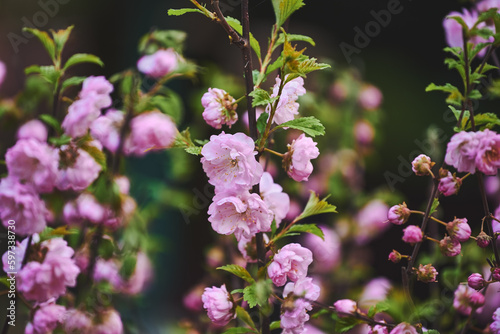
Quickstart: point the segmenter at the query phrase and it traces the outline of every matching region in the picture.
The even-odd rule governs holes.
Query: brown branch
[[[244,49],[246,44],[248,44],[249,38],[248,39],[239,35],[228,23],[220,9],[219,4],[219,0],[212,0],[212,5],[214,8],[217,17],[216,21],[220,24],[229,36],[231,43],[237,45],[240,49]],[[243,27],[243,34],[245,34],[245,30]],[[242,21],[244,21],[243,18],[242,16]],[[248,10],[247,15],[248,17]],[[243,3],[242,6],[243,9]]]

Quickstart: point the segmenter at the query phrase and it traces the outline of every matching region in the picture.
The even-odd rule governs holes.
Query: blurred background
[[[375,140],[370,152],[364,155],[364,191],[370,194],[383,188],[390,198],[404,199],[412,208],[420,209],[424,206],[428,189],[420,177],[409,177],[407,166],[417,154],[428,153],[441,164],[447,139],[451,136],[453,124],[442,94],[438,93],[425,93],[427,84],[450,82],[459,86],[459,78],[443,65],[445,41],[441,21],[451,10],[459,10],[465,4],[450,0],[431,2],[404,0],[366,0],[306,1],[306,5],[293,16],[289,23],[289,32],[310,35],[316,43],[315,48],[307,44],[307,54],[332,64],[333,73],[347,73],[379,88],[383,95],[380,115],[377,119]],[[91,53],[100,57],[106,65],[103,69],[93,66],[82,66],[74,69],[81,74],[110,76],[119,71],[134,67],[139,57],[137,46],[139,39],[153,28],[184,30],[187,34],[184,56],[201,66],[200,76],[193,80],[176,81],[171,87],[182,99],[185,113],[181,121],[180,129],[193,122],[201,123],[201,109],[199,98],[210,82],[220,82],[229,86],[220,88],[238,91],[241,80],[241,53],[235,46],[231,46],[220,26],[197,14],[174,17],[167,16],[167,9],[191,7],[188,0],[139,1],[55,0],[0,0],[0,58],[8,67],[7,79],[0,92],[1,97],[11,97],[23,87],[25,79],[24,68],[32,64],[43,64],[49,60],[40,43],[33,38],[24,36],[21,29],[31,24],[40,29],[58,29],[76,25],[65,51],[69,54],[77,52]],[[119,306],[125,320],[133,323],[145,333],[165,332],[164,325],[190,315],[182,305],[182,298],[207,272],[206,252],[216,236],[206,218],[206,201],[210,200],[210,192],[198,158],[179,153],[149,155],[144,159],[130,159],[127,169],[132,178],[132,193],[141,207],[153,201],[164,202],[149,229],[159,246],[154,258],[156,276],[154,282],[142,298],[125,302]],[[369,246],[374,252],[370,258],[375,275],[384,275],[399,284],[401,267],[387,262],[387,254],[396,247],[406,248],[400,240],[400,230],[391,229],[381,237],[371,240]],[[251,30],[264,49],[274,18],[270,0],[250,0]],[[468,196],[453,197],[453,213],[448,215],[467,216],[473,225],[481,219],[480,204],[468,204],[477,193],[475,184],[467,190]],[[376,13],[389,8],[397,8],[384,25],[379,25],[361,44],[358,31],[373,29]],[[0,154],[12,145],[14,129],[5,123],[1,127]],[[239,18],[239,0],[221,0],[221,7],[225,15]],[[328,87],[320,86],[327,80],[312,74],[306,81],[306,87],[319,91],[328,91]],[[181,193],[186,202],[199,203],[188,211],[170,206],[168,202],[177,201]],[[337,200],[335,195],[329,199],[342,211],[349,199]],[[214,74],[213,66],[218,66],[224,75],[230,75],[235,85],[225,77]],[[338,146],[333,137],[324,139],[324,145]],[[480,112],[492,107],[488,101],[481,101]],[[341,131],[343,124],[339,124],[325,131]],[[199,130],[199,136],[206,139],[211,132]],[[184,189],[180,193],[167,189]],[[442,204],[447,209],[448,198]]]

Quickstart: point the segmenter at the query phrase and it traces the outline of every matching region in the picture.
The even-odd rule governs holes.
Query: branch
[[[242,37],[229,25],[220,9],[219,4],[219,0],[212,0],[212,5],[214,8],[217,17],[216,21],[220,24],[229,36],[231,43],[237,45],[240,49],[244,49],[246,45],[248,45],[249,38]],[[245,27],[243,26],[243,35],[245,35]],[[243,15],[241,20],[244,21]],[[242,11],[243,9],[243,2],[242,4]],[[248,16],[248,9],[247,11],[247,18]]]

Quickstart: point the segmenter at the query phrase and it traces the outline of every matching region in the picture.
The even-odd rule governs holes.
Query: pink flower
[[[5,159],[9,175],[17,178],[22,181],[32,183],[37,191],[42,192],[50,192],[53,190],[57,176],[58,156],[57,151],[45,143],[40,142],[34,139],[23,139],[17,141],[14,146],[7,150]]]
[[[485,281],[482,275],[478,273],[472,273],[468,278],[468,286],[476,290],[481,290],[485,285]]]
[[[403,236],[402,240],[407,243],[413,244],[421,242],[423,237],[423,234],[420,228],[420,227],[413,225],[409,225],[408,227],[403,230]]]
[[[94,196],[88,193],[82,193],[75,201],[67,202],[63,209],[63,213],[65,221],[69,224],[81,224],[86,220],[93,223],[97,223],[101,222],[104,218],[106,212],[104,207],[96,200]]]
[[[471,314],[472,310],[478,308],[484,304],[484,296],[479,292],[478,292],[466,285],[460,284],[454,294],[453,307],[460,313],[467,316]]]
[[[418,334],[417,330],[414,327],[407,323],[403,322],[404,323],[401,323],[391,330],[390,334]]]
[[[142,113],[131,120],[130,127],[131,132],[124,142],[124,153],[127,155],[143,156],[150,150],[161,150],[170,147],[173,143],[177,134],[177,129],[170,117],[158,111],[147,112]]]
[[[76,284],[76,279],[80,271],[71,258],[74,252],[72,248],[68,247],[66,241],[61,238],[52,238],[41,243],[42,253],[46,251],[46,255],[40,262],[36,261],[28,262],[21,270],[18,274],[18,289],[27,299],[39,302],[44,302],[51,298],[57,298],[66,292],[66,287],[74,287]]]
[[[436,282],[436,280],[438,273],[434,267],[430,264],[424,265],[420,264],[418,269],[417,272],[417,279],[420,281],[425,283]]]
[[[46,126],[41,121],[36,119],[32,119],[24,124],[18,129],[17,134],[17,139],[34,139],[40,142],[46,142],[48,137],[48,132]]]
[[[209,218],[207,219],[212,223],[212,227],[217,233],[228,235],[234,233],[238,241],[243,237],[248,239],[259,232],[264,232],[270,230],[273,218],[273,214],[258,194],[250,194],[247,190],[238,194],[226,192],[219,193],[213,198],[213,202],[208,209]]]
[[[349,90],[346,84],[341,80],[336,80],[333,85],[331,85],[329,90],[330,96],[332,96],[335,100],[339,102],[343,102],[348,96],[349,94]]]
[[[400,253],[398,251],[394,250],[389,254],[388,258],[391,262],[395,263],[399,263],[401,261],[402,257]]]
[[[415,158],[412,163],[412,169],[414,173],[418,176],[421,176],[430,175],[431,168],[436,164],[430,160],[432,159],[424,154],[421,154]]]
[[[319,151],[316,146],[317,144],[311,138],[307,137],[302,133],[297,139],[293,140],[291,144],[288,144],[288,151],[284,156],[283,160],[285,169],[290,177],[296,181],[307,181],[313,170],[313,166],[310,160],[319,157]]]
[[[92,137],[100,141],[105,148],[114,153],[115,153],[119,146],[120,138],[120,132],[124,122],[125,116],[123,112],[115,109],[109,109],[105,115],[99,117],[91,124],[90,129]]]
[[[458,193],[459,190],[462,183],[462,182],[461,178],[457,178],[455,174],[452,175],[449,171],[445,171],[446,175],[445,177],[441,176],[440,181],[439,179],[438,190],[445,196],[450,196]]]
[[[471,235],[471,229],[467,222],[467,218],[458,219],[460,218],[455,218],[453,221],[448,223],[446,229],[451,238],[457,239],[459,242],[463,242],[468,241]]]
[[[232,296],[228,292],[225,285],[223,285],[219,288],[214,286],[211,288],[205,288],[205,291],[202,296],[203,306],[207,311],[208,316],[213,323],[220,326],[226,326],[230,321],[236,317],[235,311],[233,305]]]
[[[144,252],[140,251],[137,253],[135,270],[127,281],[125,281],[122,287],[121,292],[130,295],[136,295],[142,292],[148,285],[151,281],[153,276],[153,268],[150,260]]]
[[[102,312],[101,312],[97,319],[101,319],[99,323],[95,323],[91,330],[92,334],[123,334],[123,325],[119,314],[116,310],[112,309],[108,309]]]
[[[273,212],[277,228],[281,222],[286,216],[289,210],[290,206],[290,199],[288,194],[284,193],[282,187],[278,184],[274,183],[272,176],[267,172],[263,172],[260,182],[260,193],[262,198],[266,204],[269,210]]]
[[[460,242],[456,239],[446,236],[441,240],[439,245],[442,253],[446,256],[453,257],[459,255],[461,251],[461,246]]]
[[[304,95],[306,92],[305,88],[303,87],[304,81],[302,77],[298,77],[286,83],[283,88],[275,113],[273,120],[274,123],[278,124],[278,125],[294,119],[294,116],[298,114],[299,104],[296,102],[299,96]],[[278,77],[276,77],[276,82],[273,88],[273,92],[270,97],[277,97],[279,92],[279,88],[281,84],[281,79]],[[266,112],[270,114],[272,106],[268,105],[266,108]],[[285,79],[286,82],[286,76]]]
[[[202,311],[203,307],[202,295],[204,291],[203,287],[202,287],[198,285],[193,288],[184,296],[183,301],[183,305],[188,309],[195,312]]]
[[[383,301],[386,299],[389,292],[392,288],[391,282],[387,279],[383,277],[379,277],[373,279],[366,284],[361,295],[358,300],[360,307],[368,309],[369,307],[374,306],[378,303]]]
[[[2,84],[3,83],[6,76],[7,70],[5,65],[1,60],[0,63],[0,88]]]
[[[283,247],[277,252],[268,268],[268,275],[276,286],[284,286],[288,278],[295,282],[302,278],[306,277],[307,273],[308,267],[312,262],[312,252],[308,249],[303,247],[299,244],[295,243],[291,243]]]
[[[211,136],[209,143],[205,144],[201,151],[202,157],[201,161],[203,168],[209,179],[209,183],[216,187],[216,191],[226,189],[232,189],[236,188],[245,189],[249,189],[260,181],[263,171],[262,167],[255,158],[256,153],[254,141],[249,137],[242,133],[237,133],[233,135],[222,133],[217,136]]]
[[[381,91],[376,87],[372,85],[366,85],[362,87],[362,88],[360,93],[358,97],[358,101],[361,107],[368,110],[374,110],[380,107],[383,97]]]
[[[375,136],[375,131],[372,125],[372,124],[365,120],[360,120],[356,122],[356,123],[353,130],[355,139],[358,144],[362,146],[368,146],[372,143]]]
[[[96,283],[103,281],[109,282],[112,288],[117,291],[121,289],[123,282],[122,278],[119,273],[120,268],[118,261],[112,259],[106,260],[99,258],[96,262],[93,274],[93,281]]]
[[[238,249],[241,253],[246,261],[250,263],[254,263],[257,262],[257,252],[256,247],[255,236],[252,236],[252,238],[247,238],[243,237],[239,239],[238,244]],[[268,234],[263,234],[264,242],[268,243],[270,238],[266,235]]]
[[[74,147],[67,147],[63,146],[61,149],[61,158],[64,162],[59,172],[57,183],[57,189],[64,190],[72,189],[75,191],[81,191],[85,189],[97,179],[102,168],[90,154],[81,149],[77,149]]]
[[[103,224],[108,228],[115,230],[119,227],[125,225],[130,219],[133,215],[137,207],[137,205],[135,201],[132,197],[128,196],[122,196],[121,203],[121,207],[117,210],[111,208],[107,206],[104,219]]]
[[[477,245],[481,248],[485,248],[489,246],[491,242],[492,238],[483,231],[481,231],[476,238],[477,239],[476,241]]]
[[[500,9],[500,1],[498,0],[485,0],[478,2],[476,5],[477,10],[481,12],[487,11],[490,9],[495,8]]]
[[[314,268],[314,272],[324,273],[329,271],[338,266],[341,260],[341,241],[335,230],[324,226],[320,227],[324,234],[324,240],[313,234],[307,233],[305,236],[304,243],[305,247],[311,250],[315,260],[313,264]]]
[[[75,138],[78,137],[82,137],[87,134],[89,128],[93,121],[94,121],[100,116],[101,112],[99,108],[95,106],[95,102],[91,97],[86,99],[80,99],[74,102],[70,105],[68,109],[68,113],[64,119],[62,125],[62,127],[67,135]]]
[[[214,88],[209,88],[207,93],[204,94],[201,100],[204,110],[202,115],[207,124],[217,129],[221,128],[223,124],[227,125],[230,127],[238,120],[238,116],[236,112],[237,105],[235,99],[222,89]]]
[[[350,314],[354,314],[356,312],[357,308],[357,304],[355,301],[348,299],[342,299],[335,302],[334,305],[339,317],[347,317],[349,313]]]
[[[486,128],[483,132],[476,132],[476,136],[479,136],[480,142],[475,161],[477,169],[487,175],[496,175],[497,171],[500,166],[500,135]]]
[[[410,209],[408,209],[406,203],[404,202],[401,204],[395,205],[390,208],[387,214],[387,217],[388,221],[396,225],[401,225],[405,223],[407,221],[411,214]]]
[[[479,145],[479,139],[475,132],[468,132],[462,131],[452,136],[451,140],[448,144],[445,159],[446,164],[453,166],[460,172],[464,172],[475,173],[476,169],[476,157]]]
[[[66,310],[64,306],[57,305],[53,302],[49,302],[41,305],[36,311],[33,317],[32,326],[32,333],[37,334],[44,334],[51,333],[57,326],[63,322]]]
[[[90,76],[83,81],[82,89],[79,94],[80,99],[89,100],[93,102],[96,108],[101,109],[109,107],[112,103],[110,95],[114,89],[113,85],[103,76]]]
[[[159,78],[163,77],[177,69],[179,61],[179,56],[173,49],[169,48],[170,49],[161,49],[150,55],[146,55],[140,58],[137,63],[137,67],[139,71],[151,77],[155,78]]]
[[[92,321],[91,317],[88,313],[81,311],[77,309],[71,309],[66,312],[64,319],[63,326],[64,332],[68,333],[91,334]]]
[[[370,334],[389,334],[389,332],[386,326],[380,325],[374,325],[376,326],[371,327],[369,332],[367,333]]]
[[[300,297],[304,298],[308,301],[315,301],[319,298],[320,294],[320,287],[313,283],[313,279],[309,277],[303,277],[298,280],[294,283],[295,282],[290,282],[285,285],[283,292],[283,297],[287,297],[291,293],[293,293],[294,297]]]
[[[294,301],[293,308],[285,308],[282,304],[282,309],[280,327],[283,329],[282,334],[301,334],[305,332],[304,327],[305,323],[309,320],[309,316],[306,311],[313,309],[312,308],[311,304],[303,299],[299,299]]]
[[[491,323],[489,327],[492,334],[500,334],[500,308],[497,308],[492,317],[493,322]]]
[[[47,210],[43,201],[31,185],[25,185],[10,177],[0,180],[0,218],[5,227],[9,226],[9,221],[15,221],[15,231],[17,235],[24,236],[41,232],[46,226],[46,218]]]
[[[445,32],[447,44],[451,47],[458,47],[463,48],[464,45],[463,40],[463,35],[462,26],[455,20],[448,17],[458,16],[463,19],[470,30],[478,20],[478,13],[474,10],[469,11],[464,8],[463,13],[455,12],[450,12],[444,20],[443,25]],[[475,46],[479,43],[487,43],[488,41],[478,36],[473,36],[470,40]],[[486,23],[482,22],[476,28],[480,29],[486,27]],[[480,57],[484,56],[486,50],[484,49],[479,52],[478,56]]]
[[[357,223],[356,240],[357,244],[363,244],[377,236],[390,226],[384,222],[386,222],[387,213],[389,209],[385,203],[378,199],[374,199],[367,203],[358,213],[355,218]]]

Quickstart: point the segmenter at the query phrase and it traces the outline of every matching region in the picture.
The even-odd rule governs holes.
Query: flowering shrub
[[[26,313],[25,333],[120,333],[132,331],[119,313],[120,305],[102,295],[126,298],[140,294],[153,279],[153,267],[148,256],[153,245],[144,225],[154,217],[132,198],[125,162],[128,157],[140,159],[147,155],[174,149],[195,157],[213,194],[205,207],[208,222],[216,234],[216,245],[207,251],[208,274],[184,297],[184,305],[194,314],[178,325],[188,333],[328,333],[436,333],[478,331],[500,333],[499,297],[500,267],[499,243],[500,217],[489,208],[488,196],[495,193],[483,177],[497,175],[500,164],[500,135],[494,130],[500,123],[496,113],[475,113],[475,104],[482,96],[481,81],[499,68],[489,64],[500,44],[498,2],[483,0],[472,8],[450,13],[443,23],[450,58],[444,60],[463,82],[463,90],[451,84],[427,86],[427,91],[444,91],[456,124],[443,156],[416,155],[408,168],[413,177],[430,184],[427,204],[421,212],[414,201],[383,189],[368,193],[363,178],[365,163],[376,145],[383,95],[377,87],[362,81],[354,71],[334,68],[307,55],[297,43],[315,44],[309,36],[288,33],[288,19],[305,4],[300,0],[272,0],[275,21],[265,50],[249,31],[248,0],[243,0],[241,21],[223,14],[217,0],[208,8],[193,0],[193,8],[169,9],[169,15],[200,14],[220,25],[242,55],[245,90],[220,86],[202,87],[197,118],[213,134],[206,139],[194,139],[190,130],[179,122],[178,96],[167,86],[174,80],[202,75],[182,54],[182,35],[177,31],[152,31],[140,40],[137,67],[111,76],[73,76],[73,67],[83,63],[104,65],[97,56],[82,53],[61,57],[73,28],[48,32],[25,28],[41,42],[53,64],[28,66],[25,71],[31,80],[43,80],[53,101],[49,112],[23,119],[14,144],[6,149],[4,162],[6,174],[0,179],[0,220],[10,236],[8,250],[2,255],[3,280],[9,297],[14,279],[18,298]],[[399,233],[382,259],[389,267],[401,262],[400,278],[371,277],[373,256],[368,245],[385,233]],[[460,215],[457,207],[439,202],[451,203],[477,183],[479,187],[478,205],[483,210],[481,223]],[[13,113],[23,109],[21,101],[14,97],[0,106]],[[491,82],[491,95],[500,96],[498,81]],[[0,85],[8,70],[0,61]],[[308,89],[310,80],[327,89]],[[438,303],[438,296],[453,296]],[[3,333],[13,324],[5,323]]]

